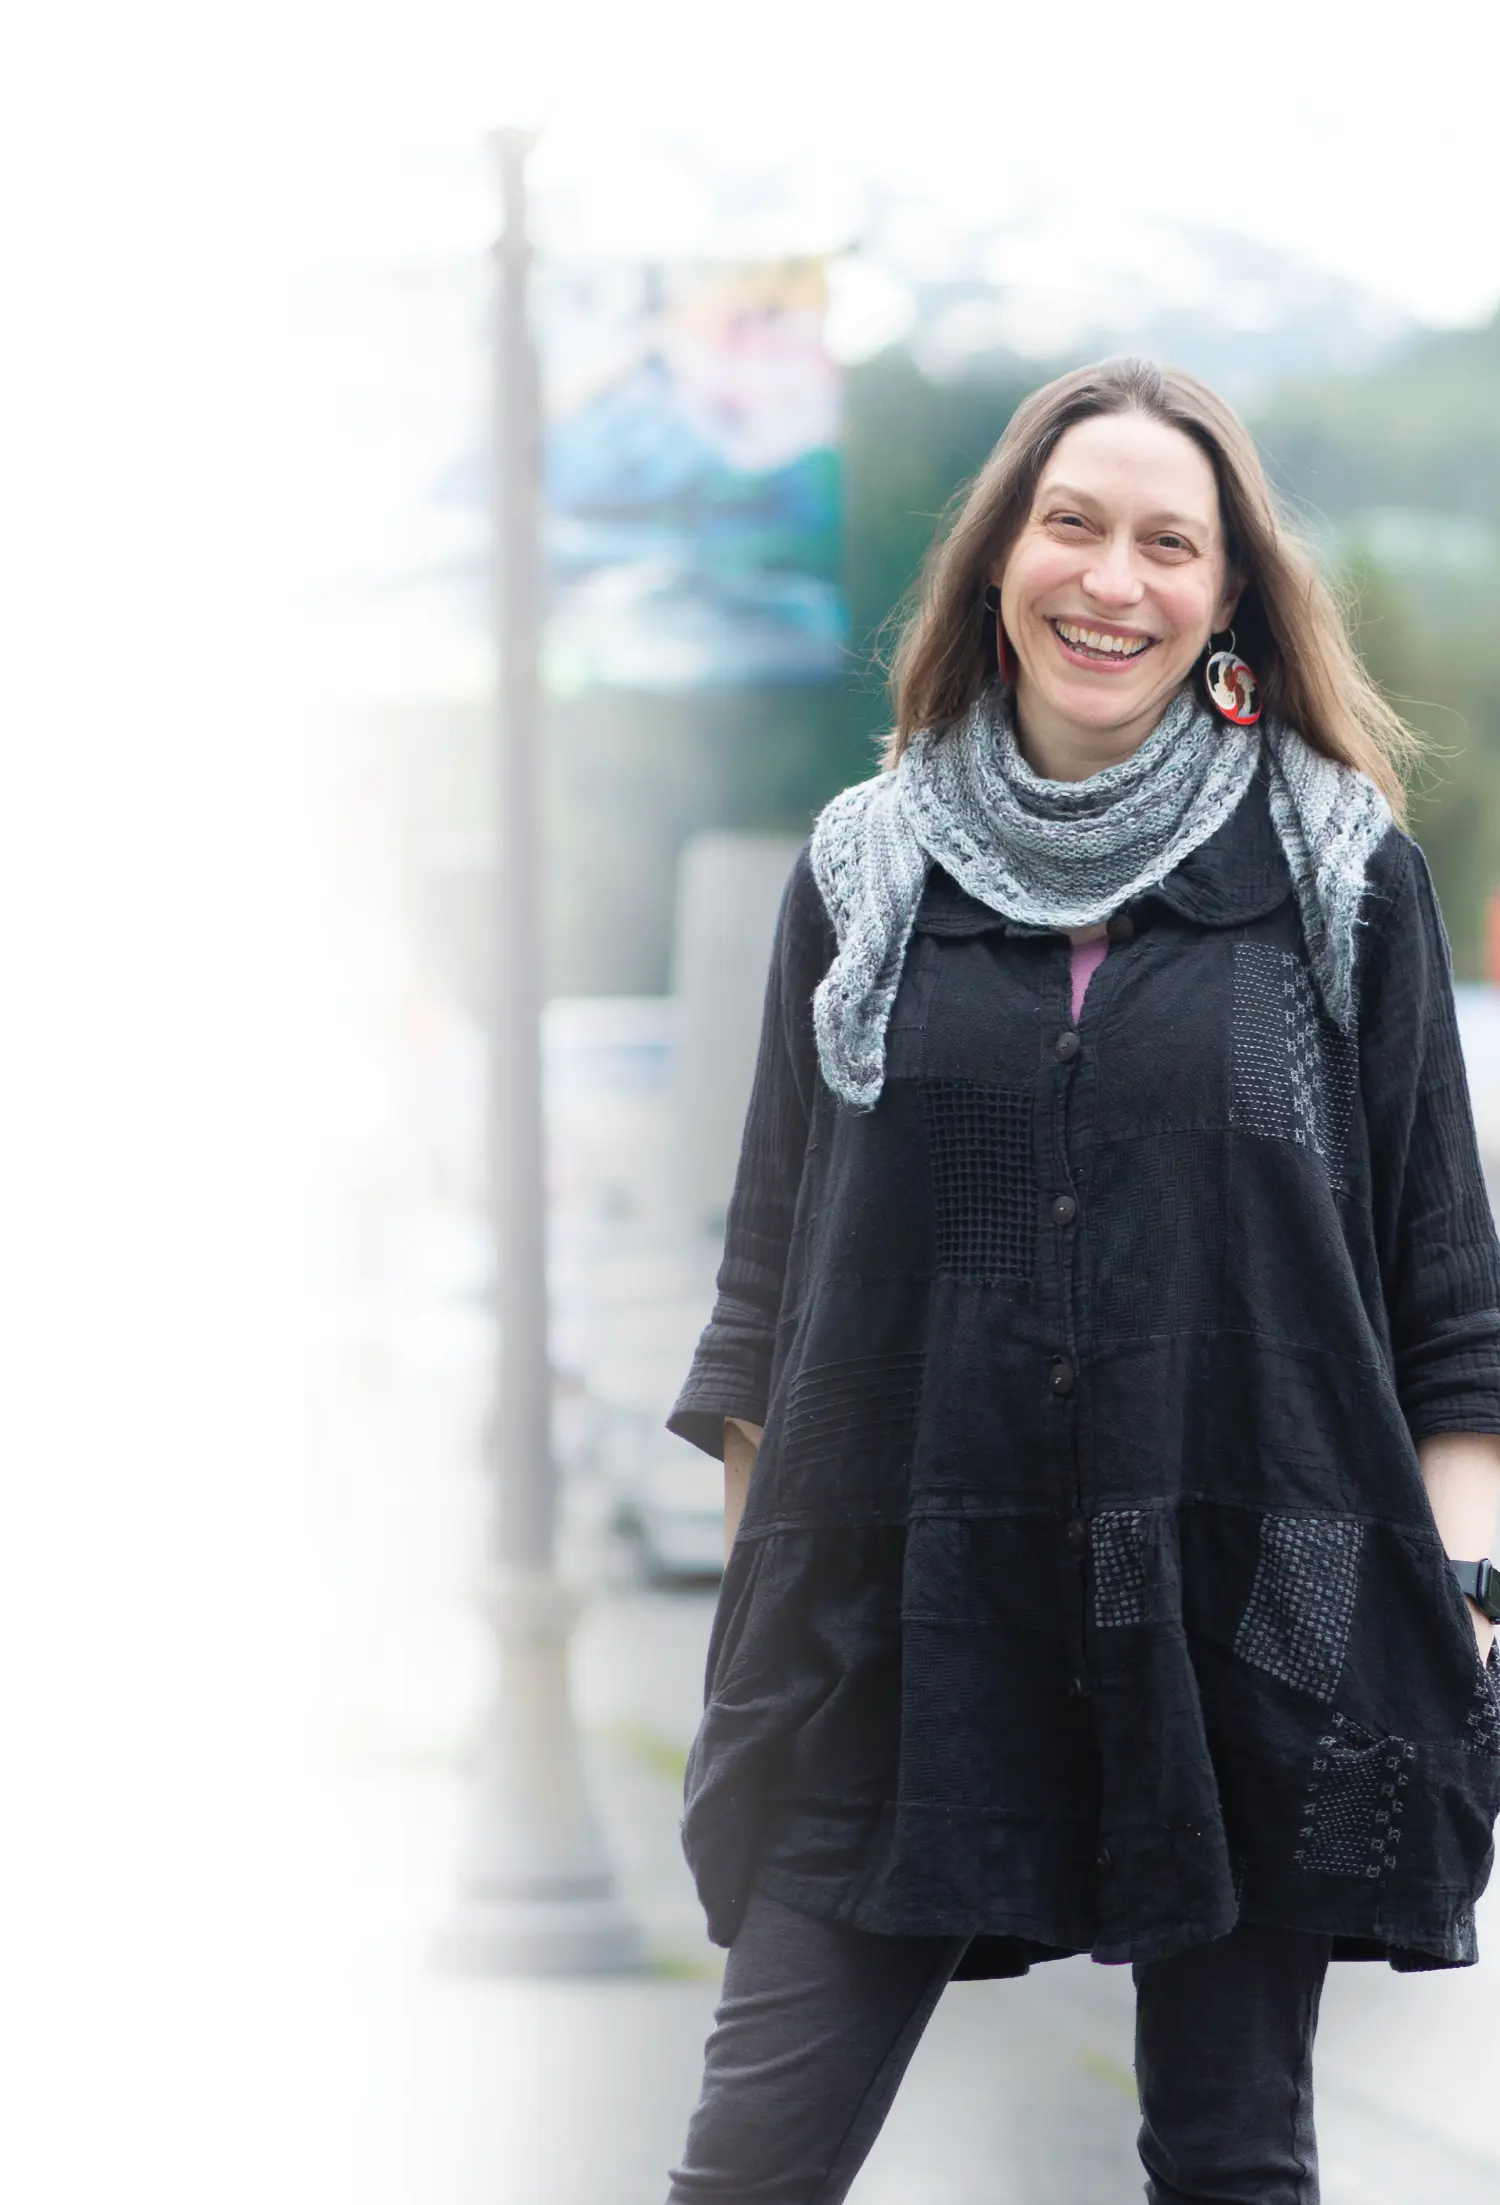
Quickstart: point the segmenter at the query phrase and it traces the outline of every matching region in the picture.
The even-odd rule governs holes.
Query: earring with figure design
[[[1237,726],[1247,727],[1256,723],[1261,713],[1261,695],[1259,682],[1247,662],[1236,653],[1233,629],[1227,631],[1227,644],[1219,644],[1216,638],[1210,637],[1210,651],[1204,667],[1203,678],[1209,701],[1224,719]]]

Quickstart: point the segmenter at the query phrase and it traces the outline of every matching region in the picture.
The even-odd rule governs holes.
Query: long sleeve
[[[764,1423],[777,1327],[818,1072],[812,1021],[812,995],[834,956],[835,940],[804,848],[793,867],[782,901],[770,965],[757,1062],[717,1282],[718,1298],[667,1426],[711,1455],[722,1455],[724,1417]]]
[[[1500,1433],[1500,1252],[1480,1161],[1455,1011],[1449,947],[1427,863],[1417,845],[1394,830],[1379,854],[1371,923],[1363,944],[1367,968],[1361,991],[1361,1070],[1371,1142],[1374,1220],[1391,1331],[1398,1395],[1415,1440],[1443,1430]]]

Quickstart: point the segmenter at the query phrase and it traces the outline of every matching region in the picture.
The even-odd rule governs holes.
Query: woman
[[[727,1564],[688,1779],[685,1842],[714,1938],[732,1949],[675,2201],[829,2205],[847,2194],[945,1982],[1078,1952],[1135,1965],[1142,2156],[1155,2202],[1316,2199],[1309,2056],[1329,1957],[1382,1957],[1401,1970],[1470,1964],[1500,1790],[1500,1685],[1486,1557],[1500,1497],[1500,1269],[1456,1035],[1447,946],[1424,859],[1396,822],[1407,734],[1364,677],[1315,568],[1280,525],[1250,438],[1224,403],[1189,376],[1128,360],[1062,377],[1020,408],[933,558],[895,667],[896,724],[884,771],[826,808],[786,890],[717,1304],[671,1424],[726,1462]]]

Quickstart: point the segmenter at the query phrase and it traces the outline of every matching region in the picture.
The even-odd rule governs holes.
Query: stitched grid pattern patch
[[[1464,1749],[1500,1756],[1500,1640],[1497,1640],[1476,1680],[1475,1694],[1466,1718],[1467,1735],[1463,1741]]]
[[[935,1080],[922,1083],[923,1107],[933,1188],[937,1265],[943,1274],[980,1283],[1023,1280],[1031,1277],[1037,1228],[1038,1191],[1032,1151],[1032,1097],[1030,1091],[999,1088],[965,1080]]]
[[[883,1447],[909,1448],[914,1440],[923,1374],[923,1356],[913,1353],[855,1358],[803,1369],[790,1384],[782,1428],[783,1456],[826,1457],[846,1454],[850,1440],[877,1441]]]
[[[1112,1510],[1098,1512],[1092,1523],[1092,1550],[1094,1577],[1094,1621],[1099,1628],[1117,1628],[1138,1624],[1145,1620],[1146,1594],[1145,1552],[1148,1517],[1144,1510]]]
[[[1357,1086],[1355,1043],[1322,1015],[1309,972],[1301,957],[1268,944],[1242,941],[1235,944],[1233,1003],[1234,1069],[1231,1120],[1254,1135],[1291,1141],[1316,1150],[1334,1181],[1343,1178]]]
[[[1363,1526],[1356,1522],[1270,1514],[1262,1520],[1259,1561],[1251,1593],[1236,1635],[1235,1650],[1247,1661],[1321,1700],[1330,1699],[1339,1681],[1354,1609]]]
[[[1377,1739],[1341,1715],[1333,1714],[1328,1731],[1319,1738],[1302,1805],[1294,1860],[1309,1872],[1359,1876],[1376,1881],[1397,1866],[1404,1808],[1416,1749],[1413,1744],[1397,1738]]]

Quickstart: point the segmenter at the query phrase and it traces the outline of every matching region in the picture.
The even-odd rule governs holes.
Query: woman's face
[[[1228,569],[1216,480],[1208,458],[1194,440],[1167,424],[1133,411],[1089,418],[1066,431],[1048,458],[1028,517],[1006,559],[990,573],[1000,590],[1001,614],[1017,660],[1017,713],[1024,739],[1050,760],[1077,750],[1095,765],[1130,753],[1150,732],[1215,630],[1228,624],[1240,585]]]

